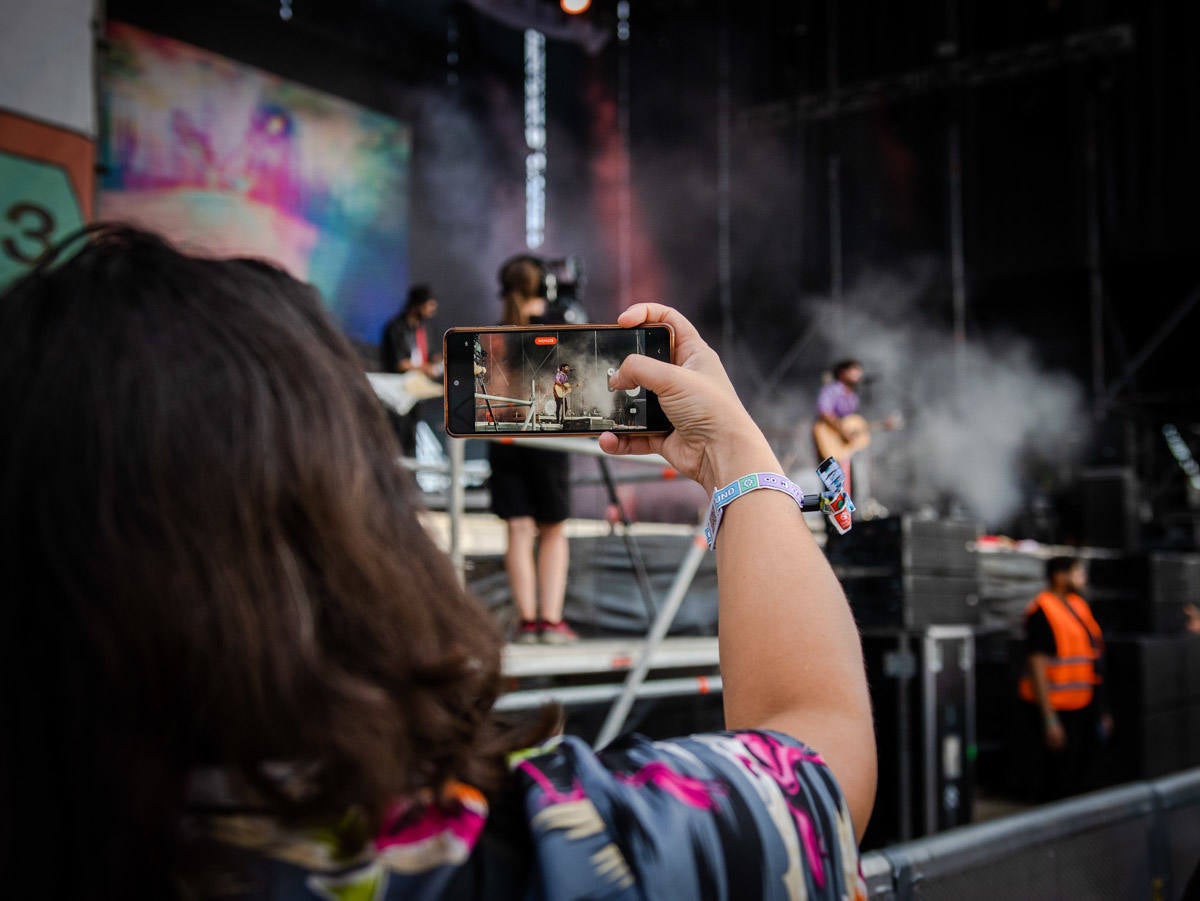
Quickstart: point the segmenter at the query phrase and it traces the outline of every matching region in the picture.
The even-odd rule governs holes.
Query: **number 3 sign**
[[[85,224],[79,202],[64,169],[55,163],[32,160],[0,151],[0,288],[4,287],[31,267],[46,250]]]

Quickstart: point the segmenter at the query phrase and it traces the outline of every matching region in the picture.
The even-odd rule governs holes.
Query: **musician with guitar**
[[[817,416],[813,428],[813,438],[818,460],[832,457],[838,461],[845,473],[848,491],[851,477],[851,458],[870,445],[872,426],[889,431],[899,427],[899,419],[895,415],[876,423],[870,423],[857,413],[859,406],[858,388],[862,382],[864,373],[862,364],[853,358],[836,362],[832,368],[833,379],[820,390],[817,402]]]
[[[407,374],[402,388],[417,400],[440,397],[442,392],[442,367],[440,354],[431,353],[426,324],[437,313],[438,303],[429,285],[415,285],[409,290],[404,308],[385,324],[380,347],[382,369],[388,373]],[[404,453],[409,456],[415,455],[417,412],[411,409],[403,413],[390,411],[389,415]]]
[[[562,363],[554,376],[553,391],[555,402],[555,414],[557,422],[561,425],[568,412],[567,407],[567,397],[573,389],[571,378],[571,366],[567,363]]]

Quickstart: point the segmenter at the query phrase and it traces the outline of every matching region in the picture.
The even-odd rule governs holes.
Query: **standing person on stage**
[[[506,570],[519,618],[516,639],[518,643],[566,644],[578,640],[575,632],[562,620],[569,558],[565,521],[569,515],[569,461],[565,452],[490,443],[492,511],[507,522]],[[499,273],[505,325],[528,325],[544,316],[547,303],[542,290],[542,271],[537,262],[528,257],[515,257],[504,264]]]
[[[852,359],[845,359],[835,364],[832,368],[833,379],[820,390],[817,402],[817,417],[835,429],[844,441],[850,441],[852,436],[845,421],[848,416],[857,413],[859,406],[858,388],[864,375],[863,367],[859,361]]]
[[[429,285],[415,285],[409,290],[404,308],[385,324],[381,342],[381,363],[384,371],[390,373],[405,373],[419,371],[431,379],[440,378],[440,354],[431,354],[426,324],[437,313],[438,303]],[[408,414],[400,415],[389,411],[389,415],[405,456],[415,456],[416,424],[419,418],[416,405]]]
[[[571,368],[569,364],[563,362],[554,377],[554,389],[555,409],[557,422],[561,425],[567,413],[567,396],[572,388],[571,381]]]
[[[832,366],[832,380],[823,386],[818,395],[816,410],[816,419],[812,431],[815,453],[818,462],[828,457],[835,457],[845,473],[845,485],[848,493],[851,486],[851,459],[855,434],[850,427],[851,422],[860,423],[861,419],[857,415],[860,401],[857,392],[864,373],[861,363],[854,359],[845,359]],[[795,462],[793,456],[784,464],[789,467]],[[832,527],[827,520],[827,529]]]
[[[842,467],[846,478],[847,491],[850,484],[852,447],[857,436],[855,431],[851,429],[851,423],[859,424],[857,414],[860,402],[857,392],[864,374],[862,364],[854,359],[846,359],[834,364],[831,370],[833,377],[819,392],[817,402],[817,423],[814,430],[818,461],[828,456],[834,456]],[[838,441],[847,447],[836,453],[821,445],[822,424],[833,431]]]
[[[1103,684],[1103,635],[1081,593],[1086,589],[1086,572],[1081,561],[1070,557],[1056,557],[1046,561],[1047,590],[1035,597],[1025,615],[1026,669],[1018,690],[1041,739],[1039,750],[1042,766],[1038,768],[1037,798],[1045,801],[1077,794],[1095,787],[1100,753],[1113,728]]]
[[[854,455],[869,446],[872,425],[858,415],[859,401],[858,390],[863,380],[864,370],[860,362],[854,359],[845,359],[832,366],[833,379],[821,389],[818,395],[816,417],[812,432],[818,461],[828,457],[836,459],[845,473],[847,491],[850,487],[851,460]],[[901,426],[899,415],[893,415],[875,424],[887,432]]]

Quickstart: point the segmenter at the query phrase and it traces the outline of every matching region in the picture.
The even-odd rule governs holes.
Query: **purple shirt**
[[[840,418],[857,412],[859,401],[857,394],[840,381],[836,380],[823,387],[819,393],[817,403],[817,410],[819,415]]]
[[[569,382],[569,374],[563,370],[556,373],[554,380],[556,384],[565,384]]]

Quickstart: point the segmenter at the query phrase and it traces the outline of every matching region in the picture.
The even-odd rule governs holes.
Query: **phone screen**
[[[642,354],[671,362],[674,336],[667,326],[650,326],[628,329],[615,326],[535,326],[449,330],[445,337],[446,383],[445,404],[447,433],[458,436],[490,436],[514,433],[533,435],[594,435],[606,431],[663,434],[672,428],[653,393],[641,388],[613,389],[610,378],[629,354]]]

